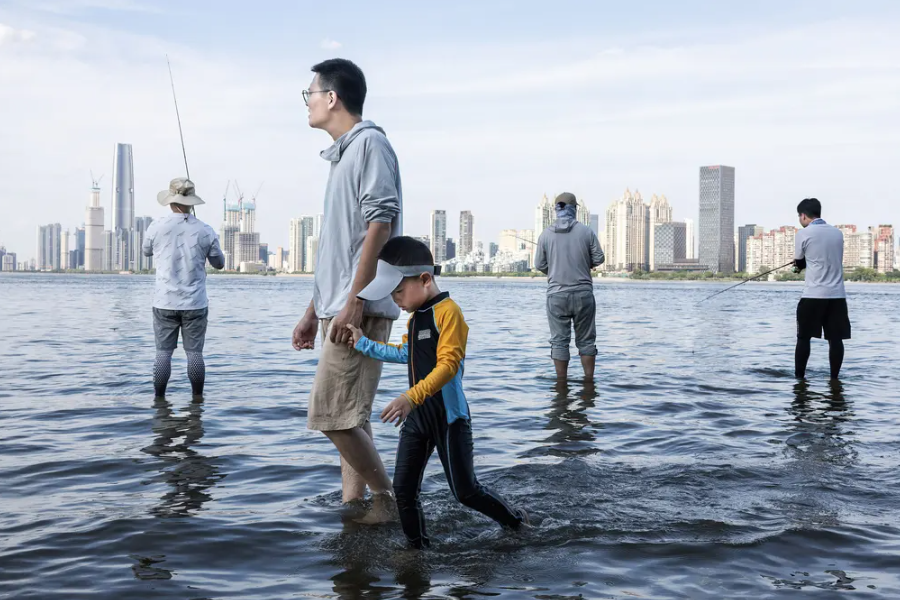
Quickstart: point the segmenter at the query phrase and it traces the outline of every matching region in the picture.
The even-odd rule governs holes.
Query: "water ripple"
[[[311,292],[311,280],[299,278],[211,277],[207,399],[192,402],[182,353],[176,352],[168,401],[152,398],[151,277],[4,275],[0,279],[5,314],[0,334],[0,503],[0,598],[477,598],[767,598],[799,593],[873,598],[900,597],[900,457],[897,341],[900,333],[900,287],[849,285],[853,330],[842,385],[828,385],[826,347],[814,343],[809,384],[797,384],[792,376],[792,317],[799,289],[792,285],[748,285],[696,307],[716,284],[600,282],[596,287],[600,357],[596,384],[580,382],[574,360],[571,380],[557,385],[548,357],[543,284],[539,281],[449,280],[445,283],[471,323],[465,383],[473,415],[479,479],[531,513],[532,529],[507,532],[452,500],[438,461],[432,459],[423,482],[423,502],[434,547],[426,553],[408,551],[396,526],[364,527],[352,521],[362,508],[340,505],[338,458],[327,439],[305,428],[306,402],[318,355],[292,351],[289,335]],[[405,388],[405,369],[387,365],[375,410]],[[392,471],[397,430],[375,423],[376,444]]]

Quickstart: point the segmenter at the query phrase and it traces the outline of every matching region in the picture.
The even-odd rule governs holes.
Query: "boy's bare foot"
[[[372,507],[366,515],[356,520],[357,523],[368,525],[373,525],[394,522],[399,519],[396,503],[394,496],[391,492],[373,493],[373,503]]]

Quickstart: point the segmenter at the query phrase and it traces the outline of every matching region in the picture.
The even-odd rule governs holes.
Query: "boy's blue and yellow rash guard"
[[[386,362],[408,364],[409,382],[410,388],[405,394],[416,405],[422,405],[428,397],[433,397],[442,400],[445,406],[448,424],[461,418],[469,420],[469,409],[463,392],[462,383],[468,328],[460,308],[449,296],[448,292],[443,292],[419,308],[410,318],[401,344],[385,344],[362,337],[355,346],[357,350],[370,357]]]

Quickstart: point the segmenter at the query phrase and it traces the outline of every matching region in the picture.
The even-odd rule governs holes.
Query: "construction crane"
[[[227,221],[227,196],[228,190],[230,186],[230,180],[228,180],[225,191],[223,195],[223,221]]]
[[[239,210],[242,210],[243,200],[243,193],[240,188],[236,179],[233,187],[234,187],[237,193],[238,197],[238,204]]]
[[[251,199],[255,207],[257,197],[263,186],[264,182],[262,182],[258,188],[256,192],[251,198]]]

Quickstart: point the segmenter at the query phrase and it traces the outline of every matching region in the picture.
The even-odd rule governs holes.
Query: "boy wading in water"
[[[402,425],[398,447],[393,485],[403,531],[412,547],[421,548],[429,546],[423,511],[419,499],[421,482],[429,456],[437,449],[450,489],[458,501],[508,527],[517,528],[529,522],[525,510],[511,508],[502,498],[478,482],[473,468],[473,444],[469,410],[462,388],[462,380],[468,329],[459,306],[444,292],[440,292],[434,278],[440,271],[426,245],[410,237],[397,237],[387,242],[379,254],[375,279],[358,296],[371,302],[390,296],[397,305],[411,314],[407,331],[400,346],[367,339],[358,327],[347,325],[352,335],[351,345],[364,355],[386,362],[408,364],[410,389],[387,405],[381,413],[382,421]]]

